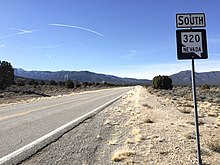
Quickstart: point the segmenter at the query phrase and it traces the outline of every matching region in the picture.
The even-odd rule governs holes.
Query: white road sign
[[[205,14],[203,13],[190,13],[188,14],[176,14],[176,24],[177,28],[189,28],[200,27],[204,27],[206,26],[205,21]]]
[[[181,41],[182,45],[185,45],[182,48],[182,53],[194,53],[200,57],[201,57],[201,53],[203,53],[202,40],[202,33],[200,32],[182,32],[181,35]]]

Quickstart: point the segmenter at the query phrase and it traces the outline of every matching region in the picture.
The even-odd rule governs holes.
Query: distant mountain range
[[[220,85],[220,71],[213,71],[211,72],[195,73],[196,86],[197,85],[205,85],[203,84],[212,85]],[[181,71],[181,72],[174,74],[170,76],[169,76],[172,80],[174,85],[187,85],[191,84],[191,71]]]
[[[79,82],[97,82],[101,83],[102,82],[106,82],[116,84],[136,85],[138,84],[142,85],[147,84],[151,84],[151,81],[146,79],[142,79],[126,78],[122,78],[115,76],[102,74],[98,74],[93,72],[85,71],[59,71],[55,72],[47,71],[26,71],[22,69],[14,68],[14,72],[15,76],[27,78],[32,79],[47,80],[64,81],[68,79]]]
[[[68,79],[70,79],[74,81],[83,82],[105,82],[117,84],[129,84],[134,85],[138,84],[143,85],[147,85],[151,84],[151,80],[145,79],[123,78],[111,75],[99,74],[93,72],[85,71],[59,71],[55,72],[47,71],[26,71],[22,69],[14,68],[15,77],[16,76],[23,77],[31,79],[47,80],[64,81]],[[213,72],[209,72],[197,73],[195,74],[196,80],[196,85],[201,85],[205,84],[210,85],[220,85],[220,71],[211,71]],[[172,80],[173,81],[173,85],[191,85],[191,71],[182,71],[180,72],[169,76]]]

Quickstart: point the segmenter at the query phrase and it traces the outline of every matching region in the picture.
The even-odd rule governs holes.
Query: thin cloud
[[[45,56],[51,59],[52,57],[52,56],[48,54]]]
[[[1,46],[0,44],[0,48],[5,47],[5,45],[3,43]]]
[[[135,50],[129,50],[128,53],[125,54],[121,56],[122,59],[131,58],[132,57],[137,56],[137,51]]]
[[[15,48],[23,50],[28,49],[48,49],[61,47],[61,45],[59,44],[55,45],[51,45],[39,46],[26,46],[20,47],[22,46],[16,46]]]
[[[92,54],[96,56],[97,54],[86,46],[81,42],[79,40],[78,43],[79,45],[87,50]]]
[[[136,56],[136,54],[127,54],[120,57],[124,59]]]
[[[43,49],[56,48],[61,47],[61,45],[59,44],[58,45],[54,45],[42,46],[35,47],[33,48],[39,49]]]
[[[47,24],[51,26],[65,27],[78,29],[86,31],[93,33],[102,37],[104,37],[104,35],[98,32],[91,29],[86,28],[78,26],[71,25],[61,24]]]
[[[39,29],[29,30],[22,29],[16,28],[10,28],[11,30],[15,30],[19,31],[19,32],[7,35],[3,36],[0,37],[1,38],[5,38],[14,36],[26,34],[30,34],[36,31],[39,31]]]

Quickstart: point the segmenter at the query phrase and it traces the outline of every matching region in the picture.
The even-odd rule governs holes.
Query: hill
[[[195,73],[196,86],[197,85],[205,85],[203,84],[212,85],[220,85],[220,71],[213,71],[211,72]],[[191,83],[191,71],[182,71],[180,72],[169,76],[172,80],[174,85],[190,85]]]

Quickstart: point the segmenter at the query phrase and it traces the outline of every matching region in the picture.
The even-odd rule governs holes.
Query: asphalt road
[[[89,112],[111,100],[129,91],[132,88],[115,88],[113,89],[97,91],[89,93],[85,93],[77,95],[73,95],[50,99],[33,102],[14,105],[9,105],[4,107],[0,107],[0,158],[20,148],[37,139],[61,126]]]

